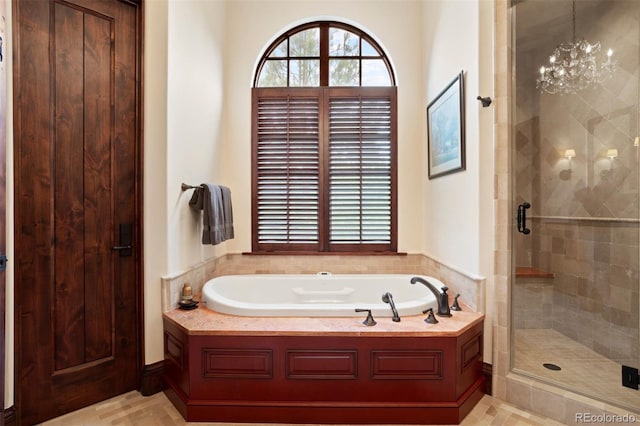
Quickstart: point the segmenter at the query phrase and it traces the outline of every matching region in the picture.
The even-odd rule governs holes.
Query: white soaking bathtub
[[[214,278],[205,283],[202,290],[202,302],[210,309],[221,313],[240,316],[275,317],[330,317],[363,316],[367,313],[356,313],[355,309],[371,309],[374,317],[392,317],[392,310],[389,304],[383,302],[382,297],[387,292],[391,293],[397,310],[400,317],[422,314],[423,310],[431,308],[437,313],[437,300],[431,291],[422,284],[410,284],[411,277],[420,275],[398,274],[319,274],[282,274],[229,275]],[[445,285],[434,277],[420,276],[433,284],[439,289]]]

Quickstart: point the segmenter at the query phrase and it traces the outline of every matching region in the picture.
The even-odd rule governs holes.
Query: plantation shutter
[[[392,252],[397,249],[395,180],[396,124],[395,99],[396,88],[255,88],[253,98],[253,232],[253,252],[358,252],[369,251]]]
[[[319,238],[319,102],[319,92],[315,89],[284,89],[265,91],[257,90],[257,96],[254,95],[254,119],[258,121],[254,125],[254,212],[254,249],[263,250],[317,250]]]
[[[395,93],[394,89],[372,90],[363,90],[335,89],[330,92],[328,103],[329,125],[328,137],[329,149],[328,161],[329,171],[329,241],[333,251],[352,250],[357,246],[367,246],[372,250],[395,250],[395,236],[392,231],[394,218],[393,219],[394,155],[394,127],[395,123],[392,97]]]

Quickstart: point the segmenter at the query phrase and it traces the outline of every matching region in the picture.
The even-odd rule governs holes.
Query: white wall
[[[423,101],[417,94],[423,83],[421,55],[421,0],[369,2],[365,8],[360,1],[324,1],[320,0],[272,1],[158,0],[146,3],[147,17],[146,56],[165,56],[167,64],[164,68],[146,67],[146,80],[161,80],[166,68],[164,110],[154,102],[149,112],[150,101],[145,100],[145,151],[165,150],[164,155],[148,153],[158,159],[158,163],[145,162],[145,171],[153,164],[164,165],[165,177],[158,171],[151,183],[145,174],[145,211],[151,222],[164,221],[166,241],[145,241],[145,258],[156,264],[162,258],[165,264],[145,268],[146,290],[155,293],[147,298],[147,310],[157,313],[159,278],[164,275],[174,275],[204,260],[230,252],[251,251],[251,164],[251,85],[256,62],[272,39],[284,30],[302,22],[327,17],[351,23],[374,35],[386,49],[397,71],[399,106],[399,251],[422,252],[423,221],[418,201],[421,197],[423,183],[421,168]],[[202,182],[215,182],[231,187],[234,205],[235,239],[214,247],[201,246],[199,217],[187,207],[192,191],[180,192],[180,182],[196,185]],[[168,30],[150,19],[157,10],[165,11]],[[147,129],[155,123],[161,127],[164,121],[166,134],[151,138]],[[148,363],[161,356],[161,351],[147,348]],[[157,97],[162,83],[158,83],[148,94]],[[165,186],[160,197],[148,192],[161,190],[161,181]],[[146,330],[155,329],[156,319],[147,318],[153,325]],[[164,47],[168,52],[156,53]],[[155,30],[160,36],[157,40],[154,36]]]
[[[426,71],[425,103],[429,103],[452,81],[461,70],[465,71],[464,84],[465,96],[466,170],[427,181],[426,192],[422,198],[424,207],[424,220],[427,224],[424,236],[426,254],[469,273],[488,276],[485,252],[492,253],[492,234],[487,236],[486,229],[492,229],[493,217],[487,218],[493,195],[492,177],[493,171],[492,160],[493,146],[491,128],[492,107],[484,110],[476,99],[478,95],[491,96],[492,66],[491,37],[492,11],[491,4],[488,0],[431,1],[425,1],[424,16],[424,67]],[[489,33],[480,34],[480,26]],[[427,172],[425,158],[423,169]],[[484,56],[480,57],[481,48]]]
[[[451,82],[460,71],[464,69],[466,165],[467,170],[431,180],[427,180],[426,137],[424,147],[426,190],[422,198],[425,222],[424,247],[425,254],[446,264],[472,275],[477,275],[487,278],[487,290],[485,296],[485,346],[484,361],[490,363],[492,338],[491,328],[493,305],[493,265],[495,238],[493,200],[494,196],[493,173],[493,158],[494,154],[493,133],[494,105],[484,109],[476,99],[477,95],[493,97],[493,2],[489,0],[424,0],[424,35],[425,103],[429,103]]]
[[[256,61],[274,37],[297,24],[325,17],[346,22],[365,30],[379,41],[392,61],[395,68],[398,85],[398,153],[399,223],[398,251],[417,253],[422,251],[423,222],[420,206],[416,201],[421,199],[423,182],[421,168],[422,122],[424,118],[423,99],[419,95],[423,80],[421,53],[422,26],[421,19],[422,4],[420,0],[397,1],[356,1],[297,0],[293,1],[229,1],[227,8],[228,40],[233,41],[225,60],[225,88],[232,96],[225,98],[226,124],[224,147],[230,159],[224,173],[238,196],[233,199],[236,236],[228,248],[233,252],[251,251],[250,161],[251,123],[251,85]]]
[[[145,362],[149,364],[163,359],[162,335],[161,278],[166,275],[174,275],[203,260],[220,255],[225,246],[204,246],[200,243],[202,228],[201,216],[188,207],[193,190],[181,192],[181,183],[196,185],[205,182],[227,184],[222,171],[223,165],[229,159],[222,150],[224,82],[223,61],[225,50],[225,1],[155,0],[145,2],[145,102],[144,215],[145,237],[144,269],[145,273]]]
[[[200,243],[202,232],[201,214],[187,207],[194,190],[182,192],[180,187],[182,182],[191,185],[206,183],[228,184],[222,171],[223,164],[230,159],[222,149],[223,100],[225,96],[225,77],[223,68],[225,49],[225,31],[226,27],[225,10],[226,3],[218,1],[202,1],[180,0],[169,2],[167,117],[167,177],[168,247],[167,272],[174,273],[205,259],[217,256],[223,246],[204,246]]]
[[[162,360],[162,335],[155,330],[162,330],[160,277],[167,272],[167,235],[166,185],[167,177],[167,41],[168,3],[164,1],[147,2],[145,6],[144,94],[144,157],[143,161],[144,197],[143,209],[144,243],[144,315],[145,359],[147,363]]]

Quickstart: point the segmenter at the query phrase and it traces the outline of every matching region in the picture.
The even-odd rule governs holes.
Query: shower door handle
[[[530,233],[530,229],[526,227],[526,210],[531,207],[530,203],[526,202],[519,205],[517,213],[517,223],[518,231],[526,235]]]

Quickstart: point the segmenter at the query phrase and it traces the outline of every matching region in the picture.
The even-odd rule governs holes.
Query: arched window
[[[395,79],[389,62],[378,44],[361,30],[343,23],[322,21],[306,24],[286,32],[267,49],[257,68],[252,93],[252,251],[257,252],[391,252],[397,251],[396,210],[396,149],[397,129]]]

